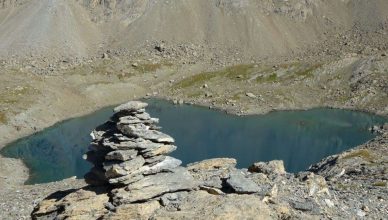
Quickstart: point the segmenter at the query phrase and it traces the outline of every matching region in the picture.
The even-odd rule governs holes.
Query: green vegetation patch
[[[205,73],[200,73],[184,79],[173,86],[176,88],[186,88],[194,85],[198,85],[202,83],[204,83],[210,80],[215,77],[217,75],[211,72],[203,72]]]
[[[274,82],[278,80],[278,76],[277,73],[272,73],[272,74],[265,76],[260,76],[256,78],[256,82],[261,83],[270,82]]]
[[[373,186],[382,187],[386,187],[387,186],[387,182],[385,181],[381,181],[373,183]]]
[[[216,71],[202,72],[187,78],[175,84],[174,88],[185,88],[193,86],[199,86],[206,83],[211,80],[217,77],[226,78],[230,80],[239,81],[247,80],[255,76],[256,83],[267,83],[280,81],[282,79],[286,79],[290,78],[301,77],[305,78],[314,76],[314,71],[321,67],[323,64],[314,64],[314,65],[302,63],[290,63],[288,64],[283,64],[275,67],[269,66],[258,66],[251,64],[241,64],[224,68]],[[259,75],[256,78],[255,75]]]
[[[31,89],[27,86],[21,87],[23,86],[19,86],[17,87],[11,90],[11,88],[4,91],[0,93],[0,103],[5,104],[14,104],[18,102],[24,95],[28,94]]]
[[[220,71],[217,71],[218,74],[226,77],[233,80],[243,80],[249,78],[254,69],[254,66],[250,64],[239,64],[241,65],[237,65],[229,67],[228,67]]]
[[[138,64],[134,67],[138,72],[143,73],[154,72],[166,66],[169,67],[173,66],[173,64],[172,63],[164,62],[162,63],[140,63]]]
[[[199,91],[200,92],[194,92],[187,95],[188,98],[197,98],[202,96],[203,94],[203,93]]]
[[[205,72],[199,73],[187,78],[182,80],[176,84],[175,84],[174,88],[185,88],[197,85],[203,84],[216,77],[222,77],[227,78],[233,80],[242,80],[247,79],[254,69],[254,66],[250,64],[240,64],[216,71]]]
[[[357,157],[361,158],[367,161],[373,161],[374,159],[373,155],[368,151],[370,150],[364,149],[359,149],[361,150],[356,150],[348,153],[344,156],[341,158],[345,160],[350,159]]]
[[[314,71],[321,67],[323,65],[321,64],[314,64],[316,65],[309,66],[306,68],[307,67],[302,67],[302,68],[295,72],[295,75],[299,76],[308,77],[313,77],[313,75]]]
[[[241,99],[242,96],[243,98],[244,94],[243,92],[237,92],[239,93],[235,93],[231,98],[233,100],[237,101]]]

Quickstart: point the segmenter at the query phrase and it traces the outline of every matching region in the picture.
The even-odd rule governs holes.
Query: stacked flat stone
[[[93,139],[85,158],[94,165],[90,172],[85,175],[85,179],[88,184],[96,186],[105,185],[111,185],[117,189],[112,190],[114,204],[121,204],[147,200],[163,194],[169,192],[185,190],[189,190],[195,187],[195,181],[188,171],[184,168],[180,167],[181,161],[167,155],[177,149],[174,143],[174,139],[168,135],[161,132],[157,125],[159,120],[150,116],[145,110],[148,104],[137,101],[132,101],[114,108],[114,114],[109,121],[95,129],[91,134]]]

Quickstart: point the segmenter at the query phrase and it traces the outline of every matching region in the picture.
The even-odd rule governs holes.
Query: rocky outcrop
[[[322,219],[331,218],[348,219],[356,217],[380,218],[385,215],[382,210],[388,210],[383,198],[387,197],[386,184],[387,142],[388,132],[384,131],[382,135],[362,146],[339,155],[331,156],[312,166],[309,171],[292,174],[286,172],[282,161],[257,162],[247,169],[236,169],[236,159],[226,158],[210,159],[190,164],[185,167],[181,166],[181,161],[167,155],[177,148],[172,137],[161,132],[156,120],[145,112],[147,104],[140,102],[130,102],[116,108],[111,120],[100,126],[92,133],[93,140],[90,146],[90,150],[84,157],[95,165],[85,177],[88,186],[80,189],[54,193],[39,204],[32,213],[32,219]]]

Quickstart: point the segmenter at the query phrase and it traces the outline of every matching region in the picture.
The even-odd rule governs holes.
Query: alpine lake
[[[305,170],[312,164],[318,162],[325,157],[349,149],[366,142],[376,136],[368,130],[371,126],[388,122],[387,118],[366,113],[353,111],[325,108],[320,108],[304,111],[282,111],[272,112],[266,115],[240,116],[229,115],[223,112],[192,105],[175,105],[167,101],[155,99],[148,99],[147,112],[153,117],[159,118],[163,132],[175,138],[178,149],[170,155],[181,160],[184,165],[189,163],[211,158],[228,157],[237,159],[239,168],[246,168],[257,161],[283,160],[288,172],[297,172]],[[90,133],[94,128],[108,120],[113,113],[113,107],[107,107],[86,116],[66,120],[35,134],[16,141],[8,145],[0,151],[3,156],[22,159],[31,172],[26,184],[33,184],[51,182],[74,176],[81,178],[91,168],[91,164],[81,158],[87,150],[91,140]]]

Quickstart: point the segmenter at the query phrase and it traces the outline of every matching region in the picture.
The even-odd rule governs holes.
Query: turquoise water
[[[163,132],[175,137],[178,150],[172,153],[173,156],[182,160],[184,164],[210,158],[221,157],[232,157],[237,159],[239,168],[246,167],[257,161],[267,161],[277,159],[284,160],[287,172],[296,172],[306,169],[312,164],[329,155],[334,154],[361,144],[374,137],[368,130],[371,125],[387,122],[386,118],[365,113],[343,110],[322,108],[305,111],[291,111],[275,112],[260,116],[247,116],[241,117],[229,115],[222,112],[196,106],[185,105],[177,106],[163,100],[148,100],[150,106],[146,109],[152,116],[160,118],[160,123]],[[57,124],[34,135],[19,140],[5,147],[1,152],[4,156],[22,159],[30,169],[30,177],[26,184],[50,182],[73,176],[82,177],[92,166],[82,159],[82,154],[87,151],[87,147],[91,139],[89,135],[91,130],[108,119],[112,114],[111,108],[105,108],[87,116],[71,119]]]

